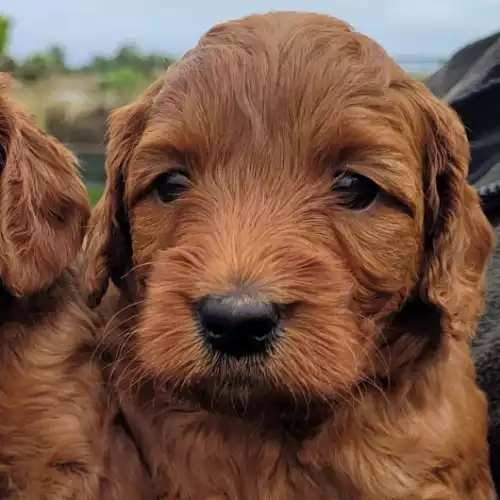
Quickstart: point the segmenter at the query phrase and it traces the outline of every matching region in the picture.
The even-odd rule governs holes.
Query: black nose
[[[265,352],[278,334],[278,325],[280,317],[279,308],[276,304],[257,300],[238,294],[229,294],[220,296],[212,295],[206,296],[200,299],[197,309],[197,316],[201,332],[204,338],[215,350],[234,357],[245,357]]]

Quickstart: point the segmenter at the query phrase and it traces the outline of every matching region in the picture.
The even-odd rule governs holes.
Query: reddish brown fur
[[[165,499],[312,500],[492,500],[493,492],[487,460],[485,397],[477,388],[468,343],[482,309],[484,272],[493,244],[493,234],[467,181],[468,149],[465,131],[454,113],[395,65],[380,47],[342,22],[325,16],[284,12],[252,17],[216,26],[188,54],[132,104],[116,111],[111,118],[105,195],[94,212],[85,247],[89,261],[85,278],[95,302],[105,293],[108,277],[115,283],[100,306],[113,315],[103,333],[103,343],[116,361],[112,376],[127,417],[150,466],[155,486]],[[265,360],[236,361],[214,356],[199,339],[190,304],[206,294],[233,290],[244,285],[273,301],[295,305],[286,319],[286,331],[275,352]],[[330,188],[335,171],[346,167],[372,178],[390,194],[369,211],[354,214],[340,206]],[[164,206],[150,190],[154,178],[180,163],[189,169],[192,185],[180,198]]]
[[[78,175],[73,155],[54,139],[41,132],[22,110],[8,98],[9,77],[0,73],[0,146],[3,162],[0,177],[0,498],[12,500],[70,500],[125,499],[121,488],[127,486],[127,471],[122,475],[109,460],[110,448],[120,450],[119,459],[124,460],[129,441],[113,423],[116,408],[105,392],[100,362],[94,356],[96,323],[81,293],[80,282],[73,263],[80,248],[90,211],[87,193]],[[135,451],[131,449],[130,466],[138,475],[142,472],[134,463]],[[131,477],[131,485],[143,480]],[[137,492],[126,498],[140,498]]]

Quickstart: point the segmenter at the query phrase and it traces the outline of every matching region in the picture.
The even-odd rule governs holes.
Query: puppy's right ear
[[[106,172],[107,178],[104,193],[93,211],[83,246],[85,258],[85,267],[84,280],[89,296],[89,301],[92,306],[98,305],[108,286],[109,278],[118,288],[125,289],[131,284],[132,254],[132,247],[128,211],[124,198],[125,181],[129,163],[147,124],[154,99],[163,85],[163,79],[159,78],[132,103],[112,112],[110,116],[108,130],[108,143],[106,155]]]

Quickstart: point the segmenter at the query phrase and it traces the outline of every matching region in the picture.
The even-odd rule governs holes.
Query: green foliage
[[[12,73],[13,75],[17,70],[17,64],[15,60],[11,57],[7,55],[3,55],[5,56],[0,56],[0,72]]]
[[[95,56],[91,61],[84,69],[88,71],[106,72],[116,70],[120,68],[132,68],[136,71],[144,75],[150,75],[156,72],[163,71],[173,62],[173,58],[167,56],[162,54],[146,54],[140,51],[140,49],[133,45],[123,45],[112,57]]]
[[[66,62],[66,56],[64,50],[59,45],[54,45],[46,52],[45,56],[49,66],[50,66],[52,71],[57,73],[61,73],[67,71]]]
[[[115,69],[104,71],[101,78],[100,85],[100,90],[114,92],[125,98],[132,97],[144,87],[143,77],[138,70],[131,66],[124,65]]]
[[[6,16],[0,14],[0,72],[7,72],[12,73],[16,68],[16,63],[14,59],[8,55],[8,51],[7,51],[10,33],[12,27],[12,23],[10,19]]]
[[[30,81],[34,81],[39,79],[50,75],[50,67],[47,60],[43,54],[33,54],[27,58],[20,64],[19,64],[15,75],[19,77],[23,80]]]
[[[7,47],[12,23],[11,22],[10,18],[4,15],[0,15],[0,58],[4,58],[7,54]]]
[[[164,71],[174,60],[164,55],[143,53],[134,45],[123,45],[112,57],[97,56],[85,67],[85,71],[99,74],[99,90],[105,95],[106,101],[112,105],[118,101],[122,102],[131,100],[143,89],[150,84],[156,74]]]
[[[11,72],[21,81],[32,82],[40,80],[52,75],[57,75],[65,73],[90,73],[99,75],[102,89],[108,91],[123,92],[127,95],[132,96],[146,84],[150,82],[153,76],[163,71],[173,62],[173,58],[160,54],[150,54],[141,52],[138,48],[132,45],[125,45],[120,48],[111,56],[107,57],[100,55],[96,56],[87,64],[78,68],[69,68],[67,64],[64,50],[59,46],[55,45],[44,51],[32,54],[22,61],[16,61],[11,58],[1,57],[1,46],[2,42],[1,23],[4,18],[0,17],[0,69]],[[9,24],[5,18],[7,29]]]
[[[144,53],[134,45],[125,45],[119,48],[116,53],[108,57],[98,55],[93,58],[90,63],[79,68],[69,68],[66,63],[66,56],[63,48],[55,45],[44,51],[31,54],[23,60],[17,61],[8,55],[7,49],[12,23],[9,17],[0,14],[0,71],[10,72],[18,79],[25,82],[35,82],[53,75],[58,75],[64,73],[76,73],[81,72],[99,74],[102,90],[117,92],[132,96],[145,85],[151,81],[151,77],[164,70],[174,59],[163,54],[151,53]]]
[[[104,186],[103,185],[99,185],[89,184],[88,186],[87,184],[87,189],[91,205],[94,206],[99,200],[102,195],[104,190]]]
[[[16,67],[13,74],[18,78],[25,81],[35,81],[49,76],[55,74],[60,74],[66,71],[65,54],[62,48],[58,46],[51,46],[48,50],[30,55],[24,61],[17,63]]]

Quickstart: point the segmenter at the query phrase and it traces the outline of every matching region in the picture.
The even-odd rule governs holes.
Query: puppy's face
[[[44,134],[18,105],[9,98],[10,79],[8,75],[0,73],[0,278],[2,287],[15,296],[29,295],[48,287],[75,257],[81,245],[86,225],[90,216],[90,207],[86,191],[80,179],[71,153],[54,139]]]
[[[185,58],[175,65],[135,103],[115,113],[111,123],[107,191],[96,211],[87,244],[90,266],[87,277],[95,291],[109,275],[142,306],[135,332],[139,359],[149,374],[206,400],[274,401],[269,395],[292,400],[329,400],[366,378],[385,376],[443,346],[445,338],[465,338],[472,332],[481,304],[482,273],[492,244],[492,235],[471,189],[466,185],[467,147],[464,132],[453,113],[433,99],[421,85],[409,80],[378,46],[340,22],[323,16],[284,13],[253,17],[213,28]],[[437,322],[436,328],[416,332],[416,323],[423,311]]]

